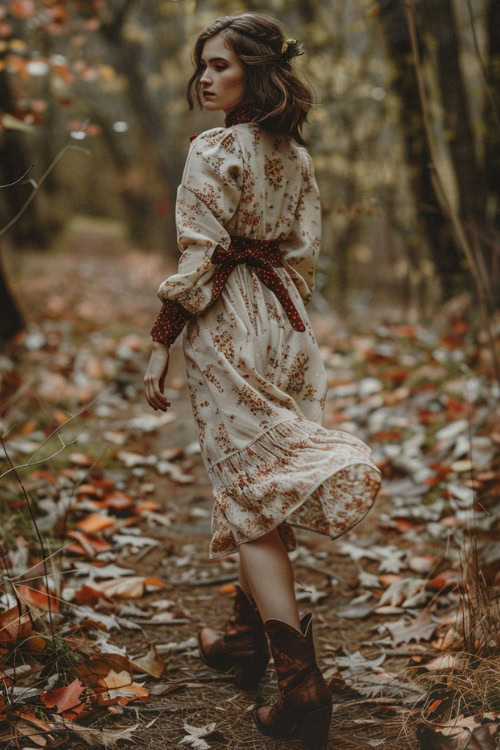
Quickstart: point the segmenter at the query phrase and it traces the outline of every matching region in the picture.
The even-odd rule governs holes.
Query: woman
[[[177,198],[176,216],[180,256],[178,272],[162,283],[157,294],[164,303],[152,332],[153,350],[145,379],[146,398],[154,409],[166,411],[170,404],[163,394],[171,344],[184,327],[183,344],[189,389],[204,462],[215,492],[209,560],[239,551],[240,570],[233,614],[222,633],[204,626],[198,636],[200,655],[205,664],[225,672],[236,665],[236,685],[255,689],[269,662],[268,635],[281,696],[273,706],[256,708],[253,718],[262,734],[285,739],[302,739],[309,748],[326,748],[332,709],[331,696],[315,660],[311,611],[300,619],[295,598],[293,569],[287,552],[297,547],[293,526],[337,537],[359,522],[371,508],[380,485],[380,472],[370,459],[370,449],[354,435],[321,427],[327,384],[326,374],[305,308],[313,293],[315,264],[320,246],[320,201],[311,160],[300,132],[312,103],[311,91],[299,80],[289,61],[304,50],[298,40],[286,40],[276,22],[260,14],[248,13],[218,19],[199,36],[194,49],[195,71],[187,86],[187,100],[193,109],[192,88],[207,111],[225,111],[225,125],[193,137]]]

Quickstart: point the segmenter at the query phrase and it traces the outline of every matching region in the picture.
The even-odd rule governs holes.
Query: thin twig
[[[25,211],[34,198],[36,194],[45,180],[57,163],[67,150],[72,149],[80,150],[90,156],[90,151],[74,144],[70,143],[65,146],[56,156],[42,176],[31,194],[17,213],[0,231],[0,236],[7,232],[10,227],[16,222]]]
[[[0,185],[0,189],[11,187],[21,182],[28,173],[34,166],[34,164],[32,164],[26,171],[23,175],[14,181],[14,182],[3,185]]]
[[[48,597],[48,607],[49,623],[52,637],[54,638],[55,633],[53,624],[52,611],[50,599],[50,592],[48,576],[48,571],[46,563],[46,555],[45,548],[41,534],[38,527],[30,499],[21,479],[18,474],[12,463],[4,442],[2,435],[0,435],[0,440],[4,451],[8,461],[14,471],[15,476],[21,488],[26,501],[33,524],[40,544],[42,555],[42,563],[44,571],[45,581]],[[57,660],[57,647],[54,642]]]
[[[68,442],[63,444],[61,448],[53,454],[38,461],[33,461],[34,456],[38,453],[48,440],[61,429],[95,403],[95,402],[110,386],[109,384],[88,403],[82,409],[72,416],[62,424],[57,426],[43,441],[36,449],[27,463],[13,467],[0,474],[0,479],[13,470],[24,468],[46,462],[60,453],[66,447],[77,441],[80,435]]]

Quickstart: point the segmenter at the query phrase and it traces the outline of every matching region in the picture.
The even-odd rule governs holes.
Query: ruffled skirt
[[[243,449],[234,452],[208,469],[214,490],[214,502],[212,518],[212,538],[209,550],[209,560],[237,552],[240,544],[262,536],[276,527],[288,552],[296,548],[296,537],[292,527],[302,528],[335,538],[344,534],[363,519],[373,504],[381,483],[381,473],[370,458],[371,452],[368,446],[355,436],[343,431],[329,430],[314,422],[298,417],[283,421],[271,427]]]

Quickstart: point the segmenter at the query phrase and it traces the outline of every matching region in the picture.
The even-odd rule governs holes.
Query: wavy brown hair
[[[302,145],[307,145],[300,132],[313,102],[313,94],[309,87],[301,81],[290,63],[291,57],[303,53],[302,42],[291,43],[285,53],[280,52],[286,38],[276,21],[261,14],[247,12],[239,15],[221,17],[207,27],[198,37],[193,52],[195,71],[186,86],[186,96],[191,110],[194,106],[192,92],[194,88],[198,103],[202,109],[199,83],[203,70],[201,59],[205,41],[221,33],[239,59],[245,71],[245,96],[242,104],[251,104],[258,114],[254,119],[265,130],[272,133],[289,136]]]

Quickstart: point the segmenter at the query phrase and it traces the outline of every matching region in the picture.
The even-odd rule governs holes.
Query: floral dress
[[[162,283],[157,294],[164,304],[152,331],[152,339],[171,344],[181,330],[189,391],[203,459],[213,487],[212,537],[209,549],[209,560],[237,552],[240,544],[259,537],[276,527],[288,552],[296,548],[295,527],[334,537],[344,534],[368,513],[381,486],[381,473],[372,460],[370,448],[352,433],[322,428],[328,377],[305,308],[313,293],[316,262],[320,248],[320,197],[309,152],[289,138],[270,133],[252,120],[252,111],[243,106],[228,114],[225,127],[213,128],[193,138],[177,195],[176,220],[180,256],[177,272]]]

